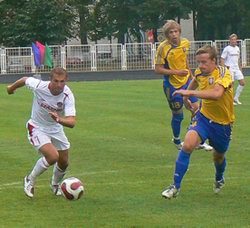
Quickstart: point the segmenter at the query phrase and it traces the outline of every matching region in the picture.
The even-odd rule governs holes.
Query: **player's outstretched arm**
[[[216,84],[213,89],[199,91],[195,90],[186,90],[180,89],[182,90],[177,90],[172,94],[174,95],[181,94],[179,95],[186,96],[194,96],[198,98],[205,99],[217,100],[221,98],[225,91],[225,89],[222,85]]]
[[[74,127],[76,123],[76,119],[75,116],[72,116],[60,117],[57,112],[49,112],[49,113],[51,117],[52,118],[58,123],[66,127],[72,128]]]
[[[24,86],[26,81],[28,77],[23,77],[19,79],[13,83],[7,86],[7,93],[10,94],[14,94],[14,92],[16,89]]]

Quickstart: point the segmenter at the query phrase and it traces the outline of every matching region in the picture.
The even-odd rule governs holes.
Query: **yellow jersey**
[[[187,59],[188,51],[190,47],[190,43],[187,39],[183,38],[182,37],[180,43],[177,47],[169,43],[168,40],[163,41],[159,46],[156,53],[155,60],[155,64],[162,65],[167,69],[179,70],[183,70],[185,69],[189,70],[187,64]],[[164,80],[167,80],[172,85],[176,88],[179,88],[187,83],[190,73],[185,77],[177,75],[164,75]]]
[[[199,68],[195,70],[195,78],[199,86],[198,89],[201,90],[213,89],[215,84],[219,84],[225,88],[225,91],[222,97],[218,100],[202,99],[200,112],[206,117],[216,123],[226,125],[234,122],[235,116],[234,117],[233,95],[233,89],[231,76],[229,70],[225,67],[218,66],[213,72],[209,74],[205,74],[201,72]]]

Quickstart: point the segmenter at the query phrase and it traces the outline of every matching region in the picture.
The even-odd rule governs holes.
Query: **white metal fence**
[[[54,66],[60,66],[65,68],[70,72],[108,71],[131,70],[147,70],[154,69],[154,59],[157,47],[158,47],[159,43],[151,44],[153,43],[128,43],[124,45],[120,44],[107,44],[85,45],[71,45],[59,46],[61,45],[49,46],[52,50],[52,57]],[[3,74],[30,73],[49,72],[50,68],[46,66],[36,67],[34,63],[34,57],[31,47],[15,47],[11,48],[0,48],[0,73]],[[206,40],[208,41],[191,41],[191,44],[189,52],[189,64],[191,68],[197,67],[195,59],[195,53],[197,49],[206,44],[216,45],[219,57],[224,47],[229,44],[229,40],[220,40],[212,41]],[[241,51],[241,62],[244,67],[250,67],[250,39],[239,40],[238,45]]]

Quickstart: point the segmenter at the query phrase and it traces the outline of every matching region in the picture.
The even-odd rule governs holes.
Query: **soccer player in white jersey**
[[[229,37],[230,44],[224,48],[224,49],[221,55],[221,65],[226,67],[229,68],[232,78],[233,81],[238,81],[238,86],[235,93],[234,100],[234,105],[242,104],[239,100],[240,95],[243,90],[245,83],[244,77],[242,73],[242,70],[240,60],[240,50],[238,46],[237,45],[237,40],[238,38],[236,34],[231,34]]]
[[[60,187],[59,187],[68,165],[68,157],[70,144],[63,130],[63,126],[73,128],[76,122],[76,115],[74,95],[66,84],[68,77],[66,70],[57,66],[50,73],[50,81],[43,81],[30,77],[23,77],[7,87],[8,94],[13,94],[17,88],[25,86],[33,91],[34,96],[30,121],[27,122],[28,138],[30,142],[34,147],[42,155],[38,160],[32,170],[24,179],[24,191],[27,196],[32,198],[34,195],[34,188],[37,177],[47,170],[50,166],[54,165],[53,174],[51,181],[51,189],[55,195],[61,195]]]

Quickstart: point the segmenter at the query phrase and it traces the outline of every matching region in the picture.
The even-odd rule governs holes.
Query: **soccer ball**
[[[70,177],[62,181],[61,186],[61,190],[64,197],[69,200],[76,200],[80,199],[84,192],[84,188],[82,182],[78,179],[74,177]]]

